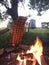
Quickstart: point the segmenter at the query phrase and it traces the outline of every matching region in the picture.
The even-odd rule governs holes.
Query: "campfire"
[[[41,40],[37,37],[34,45],[31,45],[28,50],[24,53],[25,52],[21,53],[18,53],[16,59],[16,64],[19,65],[47,65],[44,59],[43,52],[43,48]]]
[[[43,50],[45,50],[43,47],[41,40],[37,37],[35,42],[34,45],[29,46],[21,45],[17,48],[19,49],[15,48],[16,49],[14,50],[18,52],[14,52],[8,54],[8,55],[3,58],[2,56],[0,62],[1,64],[0,65],[3,64],[4,65],[49,65],[49,56],[44,54],[45,53],[47,53]],[[4,60],[4,64],[3,63]],[[48,47],[48,49],[49,49],[49,48]],[[47,50],[47,49],[46,48],[46,50]],[[22,53],[22,51],[23,51],[23,52]]]

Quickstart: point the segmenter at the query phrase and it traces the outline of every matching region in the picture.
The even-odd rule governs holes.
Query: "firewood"
[[[19,48],[22,49],[26,50],[26,52],[29,48],[29,46],[25,45],[19,45]]]
[[[45,60],[43,54],[41,57],[41,65],[47,65],[46,61]]]

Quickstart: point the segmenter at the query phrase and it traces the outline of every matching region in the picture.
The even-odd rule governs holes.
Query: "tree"
[[[18,16],[18,3],[19,1],[22,2],[25,0],[10,0],[11,7],[8,6],[8,0],[0,0],[0,3],[5,6],[7,10],[6,14],[9,14],[12,18],[14,22],[15,22]],[[1,13],[0,15],[1,16]],[[0,17],[0,18],[1,18],[2,17]]]
[[[6,13],[10,15],[11,15],[11,16],[14,22],[18,16],[18,10],[17,12],[18,4],[18,0],[11,0],[11,6],[12,4],[11,8],[8,7],[7,2],[8,0],[5,1],[3,0],[1,1],[0,1],[2,4],[3,5],[6,7],[7,11]]]
[[[6,15],[9,14],[12,18],[14,22],[14,24],[12,28],[12,33],[11,37],[12,37],[11,43],[15,45],[15,44],[20,42],[22,38],[24,31],[24,27],[26,19],[26,17],[18,17],[18,3],[19,1],[22,2],[25,0],[10,0],[11,7],[8,6],[8,0],[0,0],[0,3],[6,7],[7,11],[6,10]],[[21,22],[22,22],[22,23],[21,24]],[[18,41],[18,39],[19,39],[19,40]],[[13,40],[14,40],[14,41],[13,42]],[[16,42],[15,43],[15,41],[16,41]]]
[[[36,9],[38,11],[38,15],[41,15],[41,12],[44,11],[48,10],[49,8],[49,0],[30,0],[31,8]]]

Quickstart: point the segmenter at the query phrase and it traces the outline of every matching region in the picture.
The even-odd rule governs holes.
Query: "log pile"
[[[16,59],[19,53],[11,53],[11,54],[8,54],[8,56],[7,57],[2,57],[0,58],[0,63],[2,63],[2,65],[6,65],[6,63],[7,63],[7,65],[15,65],[16,64]],[[48,56],[49,55],[48,53],[46,53],[48,51],[49,52],[48,50],[49,50],[48,47],[44,48],[44,53],[43,56],[41,56],[41,63],[42,63],[42,65],[49,65],[49,56]],[[21,45],[19,46],[20,50],[19,49],[17,50],[16,48],[15,51],[21,51],[23,49],[23,50],[28,50],[29,47],[24,45],[21,46]],[[28,57],[31,57],[32,58],[34,56],[31,53],[28,53],[28,54],[20,54],[21,57],[22,57],[23,60],[24,56],[28,58]],[[29,60],[27,60],[27,65],[29,65],[30,62],[32,64],[32,61]],[[37,62],[37,60],[36,60],[36,65],[39,65],[39,63]],[[3,61],[5,62],[3,63]],[[23,48],[24,48],[24,49]],[[46,50],[47,50],[47,51]],[[46,52],[45,51],[46,51]],[[8,62],[7,62],[8,61]],[[1,64],[0,65],[1,65]]]

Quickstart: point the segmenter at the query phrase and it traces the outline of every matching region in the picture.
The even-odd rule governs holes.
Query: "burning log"
[[[41,65],[47,65],[46,61],[45,60],[43,54],[41,57]]]
[[[26,53],[28,54],[24,53],[11,53],[11,57],[16,59],[18,56],[18,55],[22,58],[20,59],[25,59],[25,57],[28,61],[29,60],[34,58],[32,53]]]
[[[19,45],[19,48],[27,51],[29,48],[29,46],[25,45]]]
[[[34,64],[32,65],[37,65],[35,64],[40,65],[47,65],[47,63],[45,61],[44,57],[42,56],[43,54],[43,50],[42,43],[39,39],[38,37],[35,42],[35,45],[30,46],[30,48],[31,49],[27,50],[26,54],[25,54],[21,56],[20,54],[21,59],[25,59],[26,59],[27,65],[29,64],[27,63],[33,63],[30,65]],[[30,52],[32,55],[31,57]],[[29,56],[30,54],[30,57]],[[23,57],[24,57],[25,58],[23,58]],[[33,61],[33,59],[34,59],[34,60]],[[28,62],[28,60],[29,60],[29,61]]]
[[[33,63],[33,61],[29,60],[27,60],[26,63],[26,65],[32,65]]]
[[[20,45],[19,44],[19,48],[23,50],[27,50],[27,52],[14,53],[11,53],[10,55],[11,61],[12,59],[12,64],[10,65],[47,65],[47,61],[48,59],[45,60],[45,51],[43,55],[43,48],[42,43],[37,37],[35,44],[30,46],[30,49],[28,46]],[[8,51],[6,50],[8,53],[9,51],[10,50],[11,51],[9,48]],[[20,51],[20,50],[19,49],[19,51]],[[46,57],[47,59],[47,56]],[[48,60],[48,62],[49,62],[49,61]],[[3,65],[4,65],[4,64],[3,63]],[[5,63],[5,65],[6,65],[6,64]],[[49,64],[48,63],[48,65],[49,65]]]
[[[26,65],[26,60],[16,60],[16,65]]]
[[[22,54],[20,55],[21,59],[24,59],[25,58],[29,60],[29,59],[33,59],[33,54],[31,53],[27,53],[29,54]]]
[[[29,54],[21,54],[17,56],[16,63],[18,63],[18,65],[35,65],[36,64],[36,60],[32,53],[27,53]],[[22,57],[23,57],[23,58],[22,59]]]
[[[15,53],[17,54],[12,54],[11,58],[12,56],[11,60],[12,58],[13,64],[23,65],[27,65],[30,64],[31,65],[35,65],[36,64],[36,60],[32,53],[26,53],[28,54],[24,53]]]
[[[22,61],[16,60],[16,64],[18,65],[22,65]]]
[[[36,65],[36,61],[29,60],[23,59],[25,60],[16,60],[16,64],[19,65]]]

